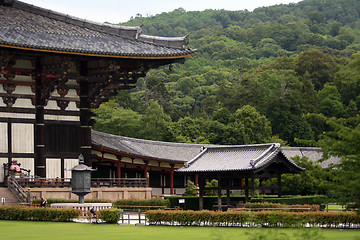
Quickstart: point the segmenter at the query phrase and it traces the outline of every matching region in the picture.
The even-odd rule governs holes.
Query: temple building
[[[245,182],[252,177],[261,178],[277,178],[284,173],[297,173],[303,170],[294,163],[291,158],[297,156],[301,157],[305,156],[315,163],[322,158],[322,148],[304,147],[282,147],[278,144],[266,144],[244,145],[221,145],[178,143],[165,142],[124,137],[96,131],[92,131],[92,153],[96,155],[92,165],[98,169],[94,176],[100,178],[147,178],[153,194],[180,194],[184,193],[187,180],[192,180],[197,186],[203,180],[215,179],[223,173],[227,176],[231,173],[236,176],[231,179],[234,189],[240,189],[245,190]],[[324,169],[334,163],[338,163],[338,158],[333,157],[320,163]],[[278,193],[279,188],[269,189],[267,193]],[[264,194],[266,189],[261,189]],[[253,166],[249,163],[253,161]]]
[[[96,108],[111,96],[117,94],[120,90],[133,88],[138,78],[144,77],[150,69],[178,62],[182,62],[193,54],[194,50],[187,48],[188,37],[156,37],[143,34],[140,26],[130,27],[95,23],[31,5],[15,0],[0,0],[0,148],[0,183],[9,174],[7,170],[14,160],[31,175],[46,178],[69,178],[71,168],[78,163],[78,156],[82,154],[88,166],[92,166],[93,157],[91,153],[92,144],[91,140],[92,108]]]
[[[5,185],[9,176],[17,174],[19,183],[31,188],[41,184],[43,188],[37,190],[37,197],[44,196],[50,197],[69,196],[67,189],[71,178],[71,169],[79,163],[79,158],[84,158],[85,164],[96,169],[92,176],[92,187],[98,187],[92,197],[114,199],[135,197],[148,198],[153,194],[183,194],[187,180],[195,182],[203,192],[204,181],[213,178],[221,179],[223,183],[218,190],[240,189],[253,192],[253,187],[248,185],[248,179],[278,177],[280,186],[275,189],[281,196],[281,173],[295,173],[303,171],[289,158],[296,155],[309,157],[313,162],[321,158],[321,149],[299,148],[282,148],[278,143],[240,146],[224,146],[160,142],[112,135],[91,130],[94,115],[92,110],[122,90],[134,88],[138,78],[145,76],[150,69],[174,63],[183,62],[196,51],[187,47],[188,37],[157,37],[143,34],[140,26],[130,27],[95,23],[31,5],[15,0],[0,0],[0,185]],[[44,187],[62,187],[50,194]],[[145,189],[134,193],[136,187]],[[100,187],[115,188],[106,191]]]

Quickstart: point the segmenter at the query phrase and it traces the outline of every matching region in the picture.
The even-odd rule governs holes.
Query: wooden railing
[[[132,187],[137,188],[148,187],[148,182],[147,178],[91,178],[91,187]],[[21,178],[16,178],[16,179],[20,186],[25,187],[31,187],[29,188],[36,187],[71,187],[71,178],[33,178],[23,177]]]
[[[30,192],[26,192],[21,185],[17,180],[17,178],[10,176],[8,179],[8,187],[16,196],[22,203],[29,203],[30,201]]]

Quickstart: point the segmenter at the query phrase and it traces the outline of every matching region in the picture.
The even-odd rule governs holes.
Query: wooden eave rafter
[[[93,144],[92,143],[92,148],[95,150],[99,151],[102,153],[108,153],[113,154],[118,157],[126,157],[140,159],[148,161],[155,161],[160,163],[161,162],[172,164],[184,164],[184,162],[182,161],[174,161],[163,159],[158,158],[154,158],[143,156],[132,154],[120,152],[112,149],[97,145]],[[148,165],[148,167],[154,167],[159,168],[159,167]],[[119,160],[112,160],[117,162]],[[170,169],[172,168],[167,168]]]
[[[64,51],[54,50],[35,48],[31,48],[15,46],[0,44],[0,47],[8,48],[13,49],[24,50],[38,52],[50,53],[61,54],[73,55],[91,57],[109,58],[128,59],[157,60],[171,60],[182,59],[186,58],[191,57],[193,53],[186,54],[182,55],[168,56],[142,56],[120,55],[110,55],[102,54],[88,53],[74,52]]]
[[[167,170],[171,170],[174,168],[168,167],[156,166],[152,165],[148,165],[145,163],[143,164],[131,162],[121,162],[122,164],[127,165],[143,167],[147,166],[149,170],[150,169],[156,169]],[[104,157],[96,156],[95,158],[99,160],[101,160],[112,163],[117,163],[120,161],[118,160],[111,159]]]

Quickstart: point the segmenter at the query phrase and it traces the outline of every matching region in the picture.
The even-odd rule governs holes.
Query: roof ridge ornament
[[[280,144],[278,143],[273,143],[275,144],[271,144],[261,155],[254,159],[250,160],[250,165],[253,167],[266,155],[274,148],[276,147],[279,148],[280,146]]]
[[[194,162],[209,149],[204,146],[202,146],[201,149],[200,153],[194,158],[193,159],[189,161],[184,164],[184,167],[187,168]]]

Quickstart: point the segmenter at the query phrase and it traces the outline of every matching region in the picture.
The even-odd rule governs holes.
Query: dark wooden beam
[[[44,130],[45,126],[44,119],[44,109],[45,101],[44,96],[43,81],[41,73],[42,72],[41,59],[38,57],[35,64],[35,69],[33,75],[35,78],[35,175],[41,177],[46,178],[46,168],[45,147],[45,143]]]

